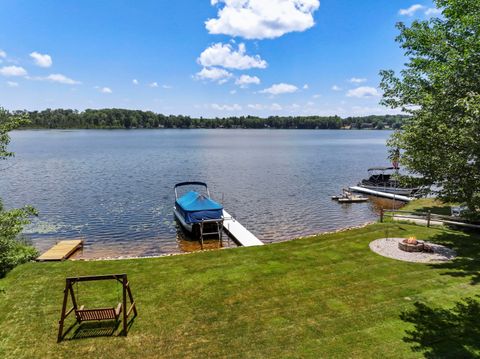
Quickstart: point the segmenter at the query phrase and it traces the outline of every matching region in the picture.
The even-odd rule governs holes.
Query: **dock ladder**
[[[204,220],[200,222],[200,238],[201,248],[203,251],[204,236],[215,235],[217,235],[219,240],[219,247],[223,246],[222,245],[223,229],[223,219],[219,220],[214,219],[212,220]],[[215,229],[211,232],[204,232],[204,225],[206,224],[211,224],[215,226],[216,230]]]

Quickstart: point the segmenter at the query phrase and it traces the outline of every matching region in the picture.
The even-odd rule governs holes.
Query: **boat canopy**
[[[179,210],[187,223],[198,223],[207,220],[212,220],[221,219],[223,214],[223,206],[206,196],[194,191],[190,191],[185,194],[176,200],[177,206],[177,210]]]
[[[381,171],[394,170],[398,168],[393,167],[371,167],[373,168],[369,168],[368,171]]]

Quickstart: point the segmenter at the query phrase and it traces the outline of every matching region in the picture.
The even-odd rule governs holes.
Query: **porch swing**
[[[133,311],[135,317],[137,314],[136,306],[132,295],[129,283],[126,274],[114,274],[112,275],[84,276],[85,277],[70,277],[66,278],[66,285],[64,291],[64,298],[62,307],[61,318],[59,322],[59,328],[57,342],[61,341],[63,337],[63,330],[65,318],[74,311],[77,323],[80,324],[85,321],[103,321],[108,320],[118,322],[122,313],[123,330],[122,334],[127,336],[127,319]],[[99,280],[115,280],[122,285],[122,301],[118,303],[116,307],[111,307],[93,308],[89,309],[82,305],[79,308],[77,303],[78,295],[78,283]],[[69,294],[73,305],[70,310],[66,311],[67,303]],[[130,301],[130,306],[127,311],[127,293]],[[77,287],[77,297],[75,296],[74,285]]]

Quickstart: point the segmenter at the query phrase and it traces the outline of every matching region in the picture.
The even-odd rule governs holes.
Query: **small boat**
[[[338,202],[343,203],[359,203],[368,201],[368,198],[366,197],[355,195],[351,195],[351,196],[343,198],[339,198],[338,201]]]
[[[374,167],[368,169],[369,176],[367,179],[363,179],[357,186],[371,190],[405,196],[411,197],[420,194],[421,188],[419,187],[402,187],[396,179],[392,178],[394,171],[398,174],[399,168],[397,167]]]
[[[366,197],[361,196],[352,194],[351,192],[346,189],[343,189],[343,193],[341,195],[331,196],[332,200],[336,200],[341,203],[357,203],[364,202],[368,201],[368,198]]]
[[[207,184],[203,182],[181,182],[174,185],[175,199],[174,214],[184,229],[192,234],[196,237],[206,235],[217,234],[220,238],[223,221],[223,206],[212,199],[211,199]],[[180,196],[178,195],[177,188],[185,186],[201,186],[205,188],[205,192],[201,193],[191,190]],[[205,225],[211,225],[215,230],[215,232],[204,233]]]

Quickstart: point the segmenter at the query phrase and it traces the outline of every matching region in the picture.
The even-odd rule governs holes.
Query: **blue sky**
[[[394,39],[397,34],[395,23],[399,21],[410,22],[414,19],[424,19],[437,14],[430,1],[380,0],[361,1],[355,0],[191,0],[178,1],[74,0],[1,0],[0,8],[0,106],[10,109],[74,108],[78,109],[111,107],[150,110],[167,114],[183,114],[206,117],[240,115],[358,115],[396,113],[379,105],[380,96],[378,71],[382,69],[401,69],[405,59]]]

